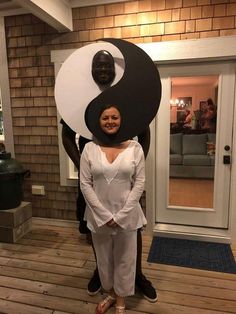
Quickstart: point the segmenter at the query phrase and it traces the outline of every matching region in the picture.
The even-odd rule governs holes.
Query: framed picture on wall
[[[175,100],[177,100],[177,110],[181,110],[180,111],[184,109],[191,109],[192,105],[192,97],[179,97]]]

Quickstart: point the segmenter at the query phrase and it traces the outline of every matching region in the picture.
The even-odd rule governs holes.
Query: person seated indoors
[[[192,121],[192,115],[190,110],[189,109],[185,109],[185,117],[183,127],[186,128],[190,128],[192,127],[191,123]]]
[[[93,58],[92,65],[92,75],[94,80],[102,90],[109,88],[115,77],[115,71],[114,60],[112,56],[109,52],[103,50],[96,53]],[[141,227],[137,231],[137,256],[136,269],[135,286],[149,302],[157,302],[157,294],[155,289],[150,281],[142,274],[142,240]],[[78,170],[80,169],[80,156],[86,143],[91,141],[81,136],[79,138],[79,150],[76,141],[76,133],[61,119],[62,127],[62,141],[66,151]],[[79,229],[81,233],[90,234],[90,231],[87,227],[86,221],[84,221],[84,215],[86,204],[78,184],[77,214],[79,222]],[[101,290],[101,284],[99,276],[98,269],[96,268],[92,277],[88,284],[88,295],[95,295]],[[142,147],[145,157],[147,156],[150,143],[150,130],[149,126],[145,131],[138,135],[138,141]]]

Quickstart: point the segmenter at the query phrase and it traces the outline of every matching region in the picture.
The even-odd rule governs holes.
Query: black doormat
[[[236,273],[236,263],[229,244],[215,243],[196,241],[181,239],[170,238],[160,237],[154,237],[151,246],[148,258],[148,262],[194,268],[205,270],[229,273]]]

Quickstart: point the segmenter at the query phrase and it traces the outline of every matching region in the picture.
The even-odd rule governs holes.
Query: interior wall
[[[193,112],[200,109],[200,103],[201,101],[205,101],[209,98],[211,98],[215,104],[215,87],[211,85],[197,86],[198,85],[192,86],[188,85],[186,86],[173,86],[172,89],[172,98],[174,99],[184,97],[191,97],[192,99],[192,104],[190,108],[191,112],[195,113]],[[172,106],[171,111],[171,121],[169,122],[173,123],[177,122],[177,108],[176,106]]]
[[[73,9],[73,32],[59,33],[39,19],[31,15],[9,16],[5,18],[6,38],[9,72],[11,105],[12,111],[15,152],[16,159],[22,162],[23,166],[31,171],[31,178],[25,179],[24,190],[24,199],[33,203],[33,216],[61,218],[65,219],[75,219],[75,213],[76,187],[60,187],[57,118],[54,96],[54,85],[55,81],[53,65],[50,61],[50,51],[58,49],[68,49],[81,47],[100,38],[109,37],[122,38],[134,43],[147,43],[159,41],[165,41],[236,35],[236,3],[229,0],[159,0],[140,0],[104,5],[100,5]],[[31,191],[31,184],[45,185],[46,196],[32,196]]]

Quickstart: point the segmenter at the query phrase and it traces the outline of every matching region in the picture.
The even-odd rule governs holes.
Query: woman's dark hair
[[[207,101],[208,107],[213,110],[215,109],[215,105],[212,99],[210,98],[208,98]]]
[[[101,109],[99,113],[99,119],[101,117],[102,113],[106,110],[111,108],[112,107],[116,108],[120,114],[120,111],[118,107],[116,105],[112,104],[107,104],[105,105],[101,108]]]

